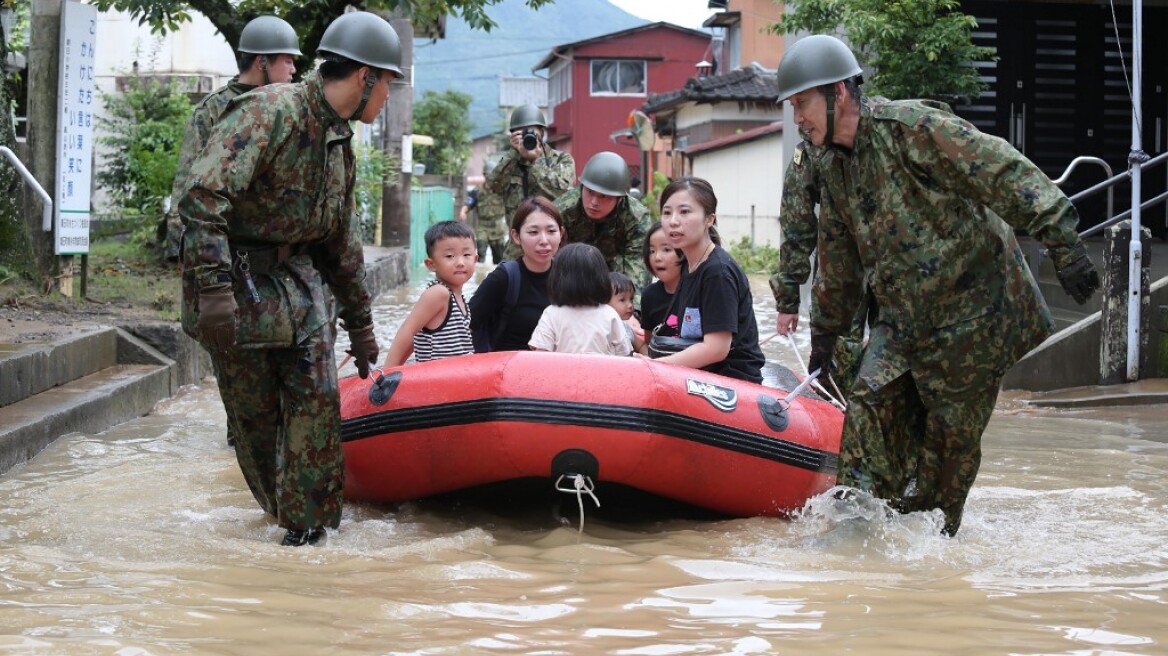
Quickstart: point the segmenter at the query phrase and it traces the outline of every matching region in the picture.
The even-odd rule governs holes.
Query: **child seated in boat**
[[[462,293],[463,286],[474,274],[478,258],[475,234],[466,224],[456,221],[442,221],[430,227],[424,236],[427,253],[425,264],[437,279],[430,281],[399,329],[388,352],[384,366],[392,367],[404,364],[411,354],[420,362],[474,353],[470,324],[470,313]]]
[[[683,253],[672,245],[660,222],[656,222],[648,230],[642,251],[646,269],[657,280],[644,287],[641,292],[640,322],[646,336],[651,335],[654,329],[665,322],[669,308],[681,280],[681,270],[685,262]],[[646,353],[646,349],[638,349],[638,352]]]
[[[634,351],[642,352],[645,347],[644,332],[635,314],[634,298],[635,294],[635,287],[631,279],[623,273],[614,271],[609,274],[612,287],[612,293],[609,303],[624,322],[626,334],[629,338]]]
[[[550,305],[544,311],[529,341],[529,347],[534,350],[573,353],[594,353],[626,356],[631,353],[632,347],[620,316],[608,303],[612,295],[609,273],[604,257],[596,247],[582,243],[572,243],[559,250],[552,263],[547,286]]]

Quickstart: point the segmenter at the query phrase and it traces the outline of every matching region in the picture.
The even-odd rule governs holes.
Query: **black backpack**
[[[480,322],[478,327],[472,330],[472,339],[475,353],[484,353],[492,351],[507,324],[508,317],[513,307],[517,304],[520,287],[520,268],[517,260],[503,261],[499,266],[504,270],[507,276],[507,287],[503,306],[491,322]]]

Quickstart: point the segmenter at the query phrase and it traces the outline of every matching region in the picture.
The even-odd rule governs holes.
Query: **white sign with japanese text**
[[[54,252],[59,255],[89,253],[89,239],[94,119],[94,114],[98,98],[95,86],[95,50],[97,11],[96,6],[63,0],[61,12],[57,153],[57,171],[54,210]]]

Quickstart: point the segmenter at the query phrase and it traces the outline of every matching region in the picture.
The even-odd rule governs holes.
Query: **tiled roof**
[[[777,102],[778,94],[777,79],[775,74],[755,65],[735,70],[724,74],[690,78],[683,89],[657,94],[651,94],[642,108],[646,113],[654,113],[680,105],[687,102],[710,103],[727,101]]]

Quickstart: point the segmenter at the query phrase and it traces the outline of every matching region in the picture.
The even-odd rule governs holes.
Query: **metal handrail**
[[[1131,177],[1130,169],[1117,174],[1106,180],[1069,197],[1070,202],[1075,203],[1106,189],[1111,194],[1111,188]],[[1081,233],[1081,237],[1090,236],[1126,219],[1131,213],[1130,209],[1120,215],[1112,217],[1105,221]],[[1168,152],[1164,152],[1140,165],[1141,171],[1161,163],[1168,161]],[[1141,208],[1145,209],[1165,200],[1166,195],[1163,194],[1141,204]],[[1109,208],[1108,215],[1113,211]]]
[[[43,211],[42,226],[43,230],[47,232],[52,230],[53,205],[52,199],[39,183],[10,148],[4,146],[0,146],[0,151],[13,165],[18,171],[27,184],[33,188],[41,198],[44,205]]]
[[[1107,180],[1113,178],[1114,174],[1112,168],[1106,161],[1101,158],[1092,156],[1080,156],[1073,159],[1067,167],[1061,176],[1053,181],[1055,185],[1061,186],[1067,181],[1074,170],[1081,164],[1095,164],[1100,166],[1105,170]],[[1107,217],[1113,216],[1114,210],[1114,188],[1109,186],[1107,189],[1108,194],[1107,201]]]

